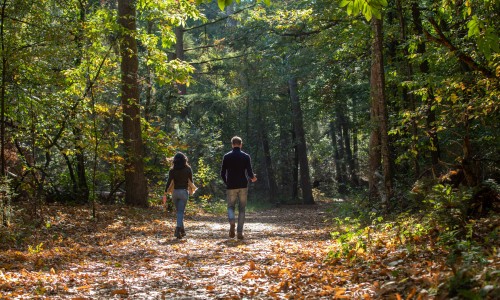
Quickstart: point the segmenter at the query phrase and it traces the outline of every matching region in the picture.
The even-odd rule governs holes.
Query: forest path
[[[166,214],[163,208],[155,207],[144,209],[115,206],[99,206],[97,222],[89,219],[89,207],[49,206],[45,212],[45,226],[30,232],[30,228],[22,226],[12,239],[25,245],[4,245],[0,254],[0,299],[24,299],[28,298],[49,299],[246,299],[384,299],[401,294],[406,299],[418,298],[427,299],[427,290],[438,285],[443,279],[444,257],[432,249],[408,255],[407,250],[391,247],[371,233],[373,241],[369,253],[353,253],[350,247],[340,258],[327,260],[329,250],[341,251],[330,237],[332,216],[329,211],[334,203],[318,201],[316,205],[304,206],[284,206],[247,214],[243,241],[228,237],[229,226],[225,215],[217,216],[190,212],[186,217],[185,224],[187,236],[180,240],[173,237],[175,213]]]
[[[153,236],[144,235],[139,232],[135,242],[127,243],[120,247],[112,246],[113,250],[123,254],[118,261],[120,268],[107,268],[106,274],[113,278],[123,278],[120,283],[110,284],[111,289],[98,291],[98,295],[103,297],[122,293],[132,298],[201,299],[240,299],[244,298],[261,299],[286,298],[290,296],[307,295],[313,298],[332,296],[336,291],[334,287],[326,290],[327,282],[316,282],[320,274],[316,271],[322,267],[330,237],[329,232],[324,225],[326,202],[311,206],[284,206],[254,213],[247,213],[243,240],[232,239],[228,237],[228,224],[225,216],[188,216],[185,221],[187,236],[180,241],[173,237],[175,213],[170,214],[165,221],[160,221],[163,232],[158,232]]]

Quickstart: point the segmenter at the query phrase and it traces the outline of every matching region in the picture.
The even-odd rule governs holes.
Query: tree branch
[[[476,62],[469,56],[465,54],[461,51],[446,37],[434,18],[428,18],[429,21],[434,29],[438,35],[438,37],[433,36],[432,34],[425,30],[423,30],[428,40],[434,42],[443,46],[447,48],[454,54],[458,57],[458,59],[464,63],[470,68],[475,71],[481,72],[485,77],[490,78],[496,78],[496,75],[492,71],[487,69],[483,66],[480,65]]]

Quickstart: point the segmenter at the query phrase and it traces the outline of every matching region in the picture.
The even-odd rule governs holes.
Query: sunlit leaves
[[[490,59],[492,54],[496,52],[497,54],[499,51],[499,38],[497,32],[491,27],[487,26],[488,24],[483,21],[479,19],[477,15],[473,15],[471,20],[467,23],[468,33],[468,37],[474,37],[476,38],[479,50],[485,55],[487,59]]]
[[[345,7],[348,15],[352,15],[355,16],[361,13],[365,16],[366,20],[370,21],[373,16],[381,20],[382,14],[382,9],[388,5],[387,0],[341,0],[340,7]]]
[[[231,5],[233,2],[240,3],[240,0],[216,0],[219,8],[221,9],[219,10],[224,10],[227,6]],[[197,5],[204,3],[208,3],[212,1],[213,0],[197,0],[195,1]],[[257,0],[257,3],[262,2],[263,2],[267,5],[270,5],[271,1],[272,0]]]

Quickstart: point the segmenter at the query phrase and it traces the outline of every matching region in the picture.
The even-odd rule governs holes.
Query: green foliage
[[[429,205],[429,210],[432,212],[433,218],[444,224],[448,224],[452,228],[458,228],[457,226],[463,226],[466,222],[467,216],[468,202],[472,196],[472,190],[468,188],[455,189],[450,185],[438,184],[433,186],[431,191],[423,202]]]
[[[224,10],[225,8],[226,7],[232,4],[233,2],[240,3],[241,0],[234,0],[236,1],[230,0],[217,0],[217,4],[220,9],[220,10]],[[209,3],[213,1],[211,0],[196,0],[196,4],[198,5],[204,3]],[[265,3],[266,5],[270,5],[271,1],[272,0],[257,0],[257,3],[261,2],[261,1]]]
[[[341,7],[345,7],[348,15],[352,15],[356,16],[360,13],[362,13],[366,19],[366,20],[370,21],[374,15],[377,19],[382,19],[382,9],[388,5],[387,0],[341,0],[339,6]]]

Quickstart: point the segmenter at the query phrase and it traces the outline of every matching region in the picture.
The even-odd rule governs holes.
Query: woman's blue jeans
[[[228,218],[230,223],[235,223],[235,208],[237,202],[238,204],[238,217],[237,232],[243,232],[243,227],[245,220],[245,210],[247,202],[248,188],[242,188],[238,189],[227,189],[227,200]]]
[[[174,189],[172,196],[172,200],[176,208],[177,214],[177,227],[184,227],[183,218],[189,195],[187,190],[185,189]]]

